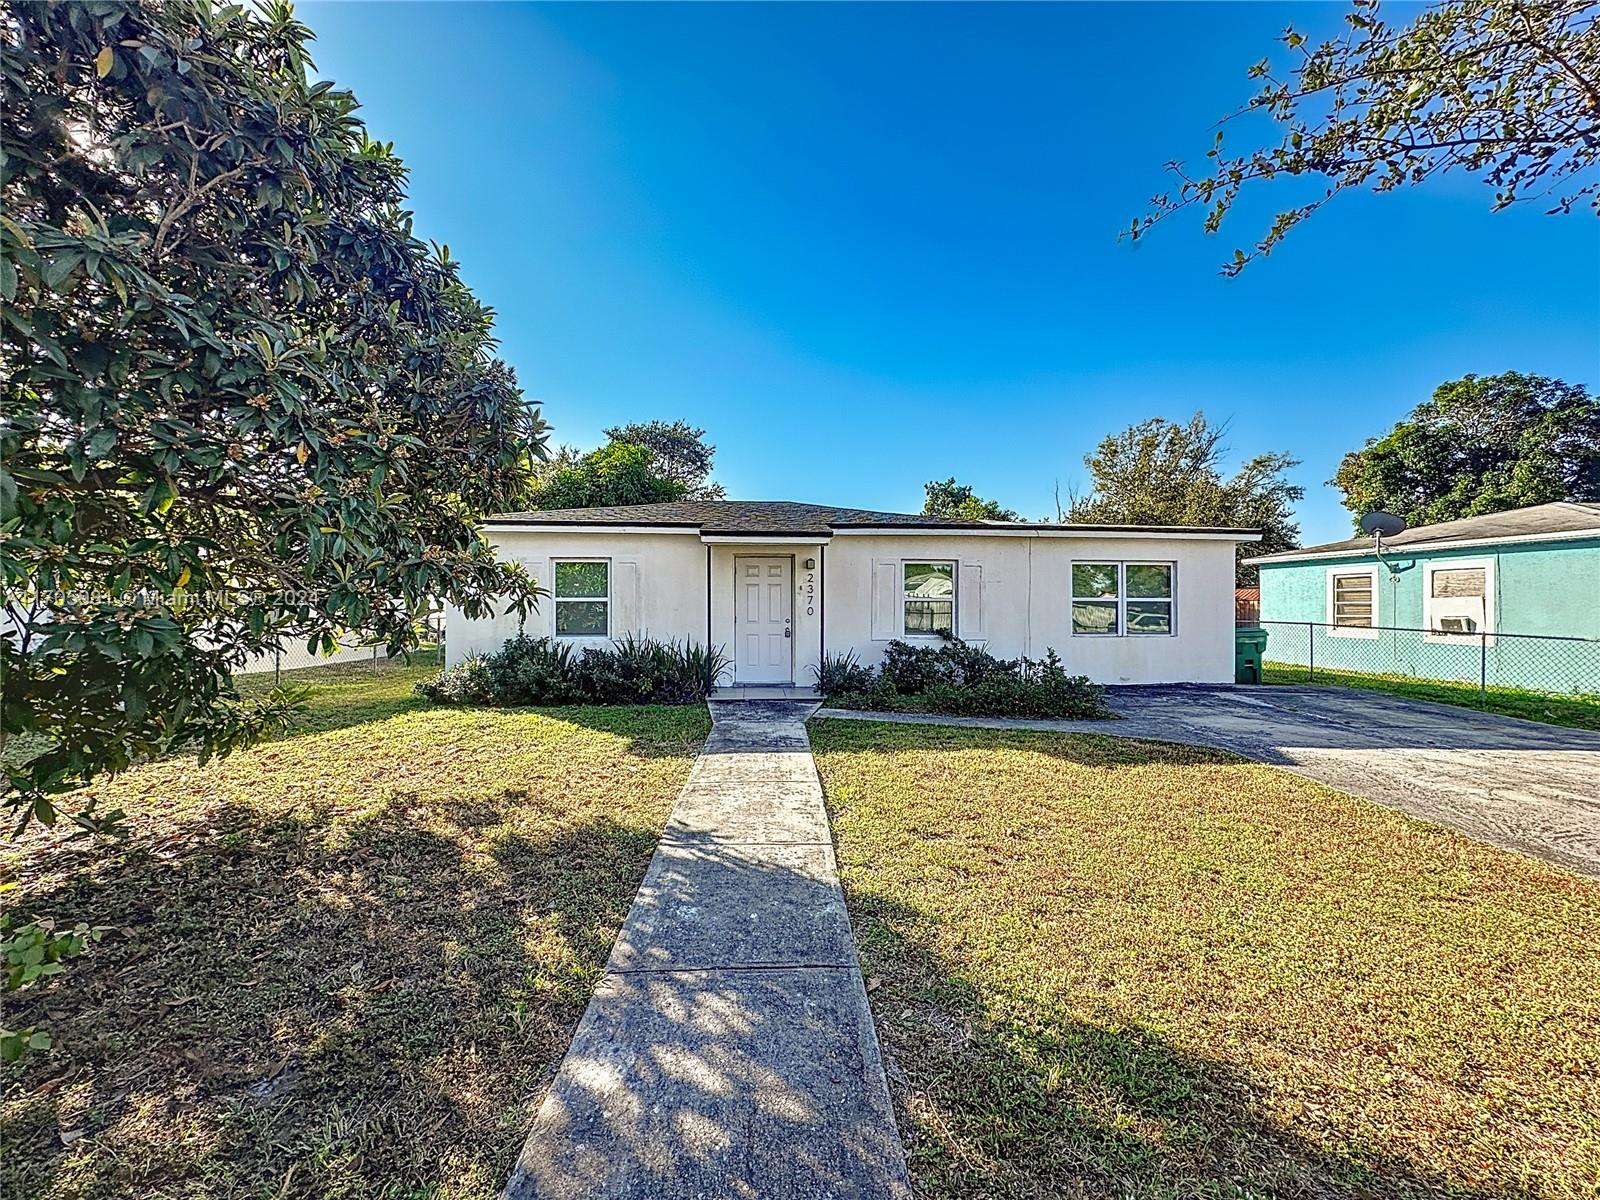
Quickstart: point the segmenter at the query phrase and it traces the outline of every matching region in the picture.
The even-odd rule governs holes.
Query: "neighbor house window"
[[[1174,567],[1173,563],[1074,562],[1071,568],[1071,609],[1073,634],[1086,636],[1151,635],[1170,635],[1174,629]]]
[[[954,562],[905,562],[903,566],[903,596],[904,632],[908,635],[954,635],[955,576],[956,570]]]
[[[1374,569],[1346,570],[1330,569],[1328,573],[1328,623],[1334,627],[1333,632],[1359,636],[1377,636],[1376,573]]]
[[[1490,599],[1491,565],[1486,561],[1463,562],[1459,561],[1428,565],[1426,569],[1425,602],[1425,623],[1432,634],[1456,636],[1485,634],[1492,631]]]
[[[609,631],[609,562],[602,560],[556,561],[553,565],[553,592],[555,633],[561,636],[607,636]]]

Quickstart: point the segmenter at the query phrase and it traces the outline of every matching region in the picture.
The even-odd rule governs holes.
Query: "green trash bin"
[[[1241,684],[1258,684],[1262,682],[1263,663],[1268,631],[1258,627],[1238,627],[1236,631],[1235,682]]]

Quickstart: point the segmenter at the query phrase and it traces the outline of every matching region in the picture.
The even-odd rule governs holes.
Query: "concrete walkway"
[[[711,704],[714,731],[691,771],[596,991],[539,1112],[506,1190],[508,1199],[651,1198],[781,1200],[911,1200],[906,1168],[837,872],[822,794],[804,724],[816,705],[796,703]]]
[[[1346,792],[1452,828],[1484,842],[1551,861],[1584,875],[1600,878],[1600,734],[1357,689],[1304,686],[1243,687],[1171,686],[1110,688],[1108,703],[1125,719],[1114,721],[1039,721],[872,713],[822,709],[819,716],[1109,734],[1187,743],[1222,749],[1285,768]]]

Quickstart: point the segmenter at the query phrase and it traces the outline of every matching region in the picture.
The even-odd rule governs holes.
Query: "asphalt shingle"
[[[1384,548],[1398,549],[1410,546],[1493,540],[1511,542],[1536,536],[1543,538],[1568,533],[1576,535],[1600,531],[1600,503],[1556,502],[1413,528],[1383,539]],[[1263,557],[1259,561],[1356,551],[1371,551],[1374,544],[1373,537],[1362,535],[1355,537]]]
[[[1016,528],[1109,531],[1127,529],[1142,532],[1199,532],[1203,527],[1173,527],[978,521],[781,501],[683,501],[655,504],[501,513],[489,519],[500,524],[581,525],[646,525],[697,528],[705,534],[762,534],[825,537],[840,528],[891,528],[971,530]],[[1256,530],[1204,528],[1209,532],[1252,533]]]

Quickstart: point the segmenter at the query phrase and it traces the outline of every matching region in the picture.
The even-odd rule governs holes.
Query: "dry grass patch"
[[[885,1046],[905,1075],[898,1099],[919,1194],[928,1197],[1595,1197],[1600,1175],[1600,884],[1356,800],[1289,774],[1202,749],[1111,738],[818,720],[811,725],[850,905]]]
[[[6,850],[10,904],[70,923],[85,917],[114,931],[16,1018],[50,1027],[57,1048],[26,1060],[9,1078],[1,1193],[43,1199],[97,1196],[487,1196],[500,1188],[531,1118],[531,1105],[565,1048],[709,722],[703,707],[526,711],[430,708],[410,694],[413,683],[436,667],[357,664],[320,670],[311,713],[294,736],[201,768],[188,759],[150,764],[98,790],[131,813],[131,839],[112,853],[37,836]]]

